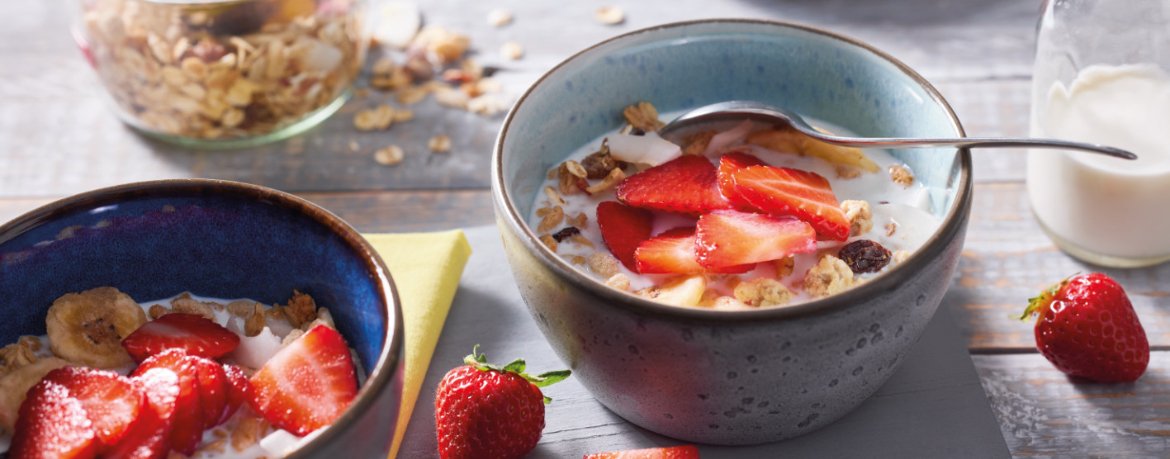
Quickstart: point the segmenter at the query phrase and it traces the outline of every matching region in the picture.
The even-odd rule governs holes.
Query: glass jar
[[[1162,0],[1046,0],[1038,28],[1037,51],[1033,72],[1030,134],[1034,137],[1049,137],[1115,146],[1137,153],[1139,160],[1129,161],[1087,153],[1035,149],[1027,154],[1027,188],[1034,214],[1045,231],[1064,252],[1093,264],[1114,267],[1148,266],[1170,260],[1170,144],[1162,131],[1170,122],[1170,20],[1170,3]]]
[[[114,110],[125,123],[149,135],[176,143],[199,147],[240,147],[277,140],[302,132],[328,117],[343,105],[362,67],[370,38],[365,19],[367,0],[70,0],[72,6],[74,39],[97,73]]]

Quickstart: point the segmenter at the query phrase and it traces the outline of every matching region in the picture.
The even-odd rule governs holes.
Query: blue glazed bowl
[[[4,320],[0,322],[0,343],[13,343],[22,335],[46,334],[46,312],[55,299],[64,294],[111,285],[140,302],[170,297],[186,291],[203,296],[226,298],[249,298],[269,304],[285,301],[295,288],[312,296],[319,305],[330,309],[337,327],[370,375],[348,411],[289,457],[385,457],[389,451],[401,398],[403,337],[401,310],[390,274],[374,249],[350,226],[322,208],[294,196],[264,187],[218,180],[169,180],[131,184],[97,190],[54,202],[0,226],[0,292],[4,292]]]
[[[859,287],[838,295],[788,307],[734,311],[669,306],[604,286],[546,248],[526,221],[547,170],[584,144],[623,125],[621,110],[637,101],[650,101],[662,112],[675,112],[726,100],[757,100],[842,126],[865,137],[963,137],[962,127],[950,108],[934,88],[905,65],[864,43],[825,31],[790,23],[732,19],[674,23],[618,36],[578,53],[543,76],[518,102],[506,118],[494,150],[492,178],[493,200],[508,259],[528,308],[553,349],[600,402],[630,422],[659,433],[692,442],[720,444],[755,444],[790,438],[824,426],[855,408],[878,389],[904,360],[937,309],[958,262],[971,207],[971,162],[968,150],[944,149],[898,150],[893,154],[907,163],[930,191],[933,208],[942,225],[923,247],[904,262]]]

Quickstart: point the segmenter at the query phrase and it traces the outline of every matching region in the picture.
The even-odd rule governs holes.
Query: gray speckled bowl
[[[545,171],[582,145],[622,125],[621,109],[639,100],[651,101],[664,113],[731,99],[757,100],[783,106],[867,136],[910,137],[964,136],[958,120],[937,91],[905,65],[859,41],[800,25],[758,20],[710,20],[665,25],[618,36],[573,56],[546,74],[521,98],[504,123],[494,151],[492,185],[495,209],[509,261],[532,316],[559,356],[600,402],[630,422],[659,433],[692,442],[720,444],[757,444],[793,437],[826,425],[855,408],[888,379],[916,343],[947,289],[959,258],[970,209],[971,161],[967,150],[941,149],[894,151],[930,189],[934,211],[943,224],[925,246],[905,262],[851,291],[821,300],[775,309],[724,311],[668,306],[609,288],[581,272],[542,245],[526,222]]]

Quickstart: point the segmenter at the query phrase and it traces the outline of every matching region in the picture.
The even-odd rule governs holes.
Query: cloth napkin
[[[379,254],[389,270],[396,286],[402,306],[405,335],[405,375],[401,405],[392,448],[388,459],[395,459],[416,402],[437,342],[451,305],[464,268],[471,253],[471,248],[460,229],[446,232],[398,234],[365,234],[364,236]]]

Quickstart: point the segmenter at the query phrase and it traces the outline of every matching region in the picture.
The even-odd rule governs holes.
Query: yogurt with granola
[[[365,375],[335,327],[328,309],[318,308],[311,297],[296,291],[287,304],[267,307],[248,299],[224,300],[183,295],[140,304],[113,287],[106,287],[65,295],[55,301],[46,316],[47,336],[26,336],[0,350],[0,454],[7,452],[14,458],[33,457],[45,448],[70,452],[69,457],[157,458],[175,455],[242,459],[285,456],[316,430],[329,424],[348,407]],[[67,435],[42,435],[48,425],[67,425]]]
[[[940,225],[932,213],[927,187],[914,179],[912,169],[885,151],[839,147],[815,141],[789,128],[748,121],[690,133],[677,145],[656,135],[662,124],[652,105],[641,101],[622,112],[628,123],[621,131],[603,136],[579,149],[550,170],[529,216],[530,224],[545,245],[574,266],[614,288],[673,305],[733,309],[772,307],[808,301],[846,291],[900,262],[924,244]],[[844,131],[826,123],[815,123],[820,129]]]

